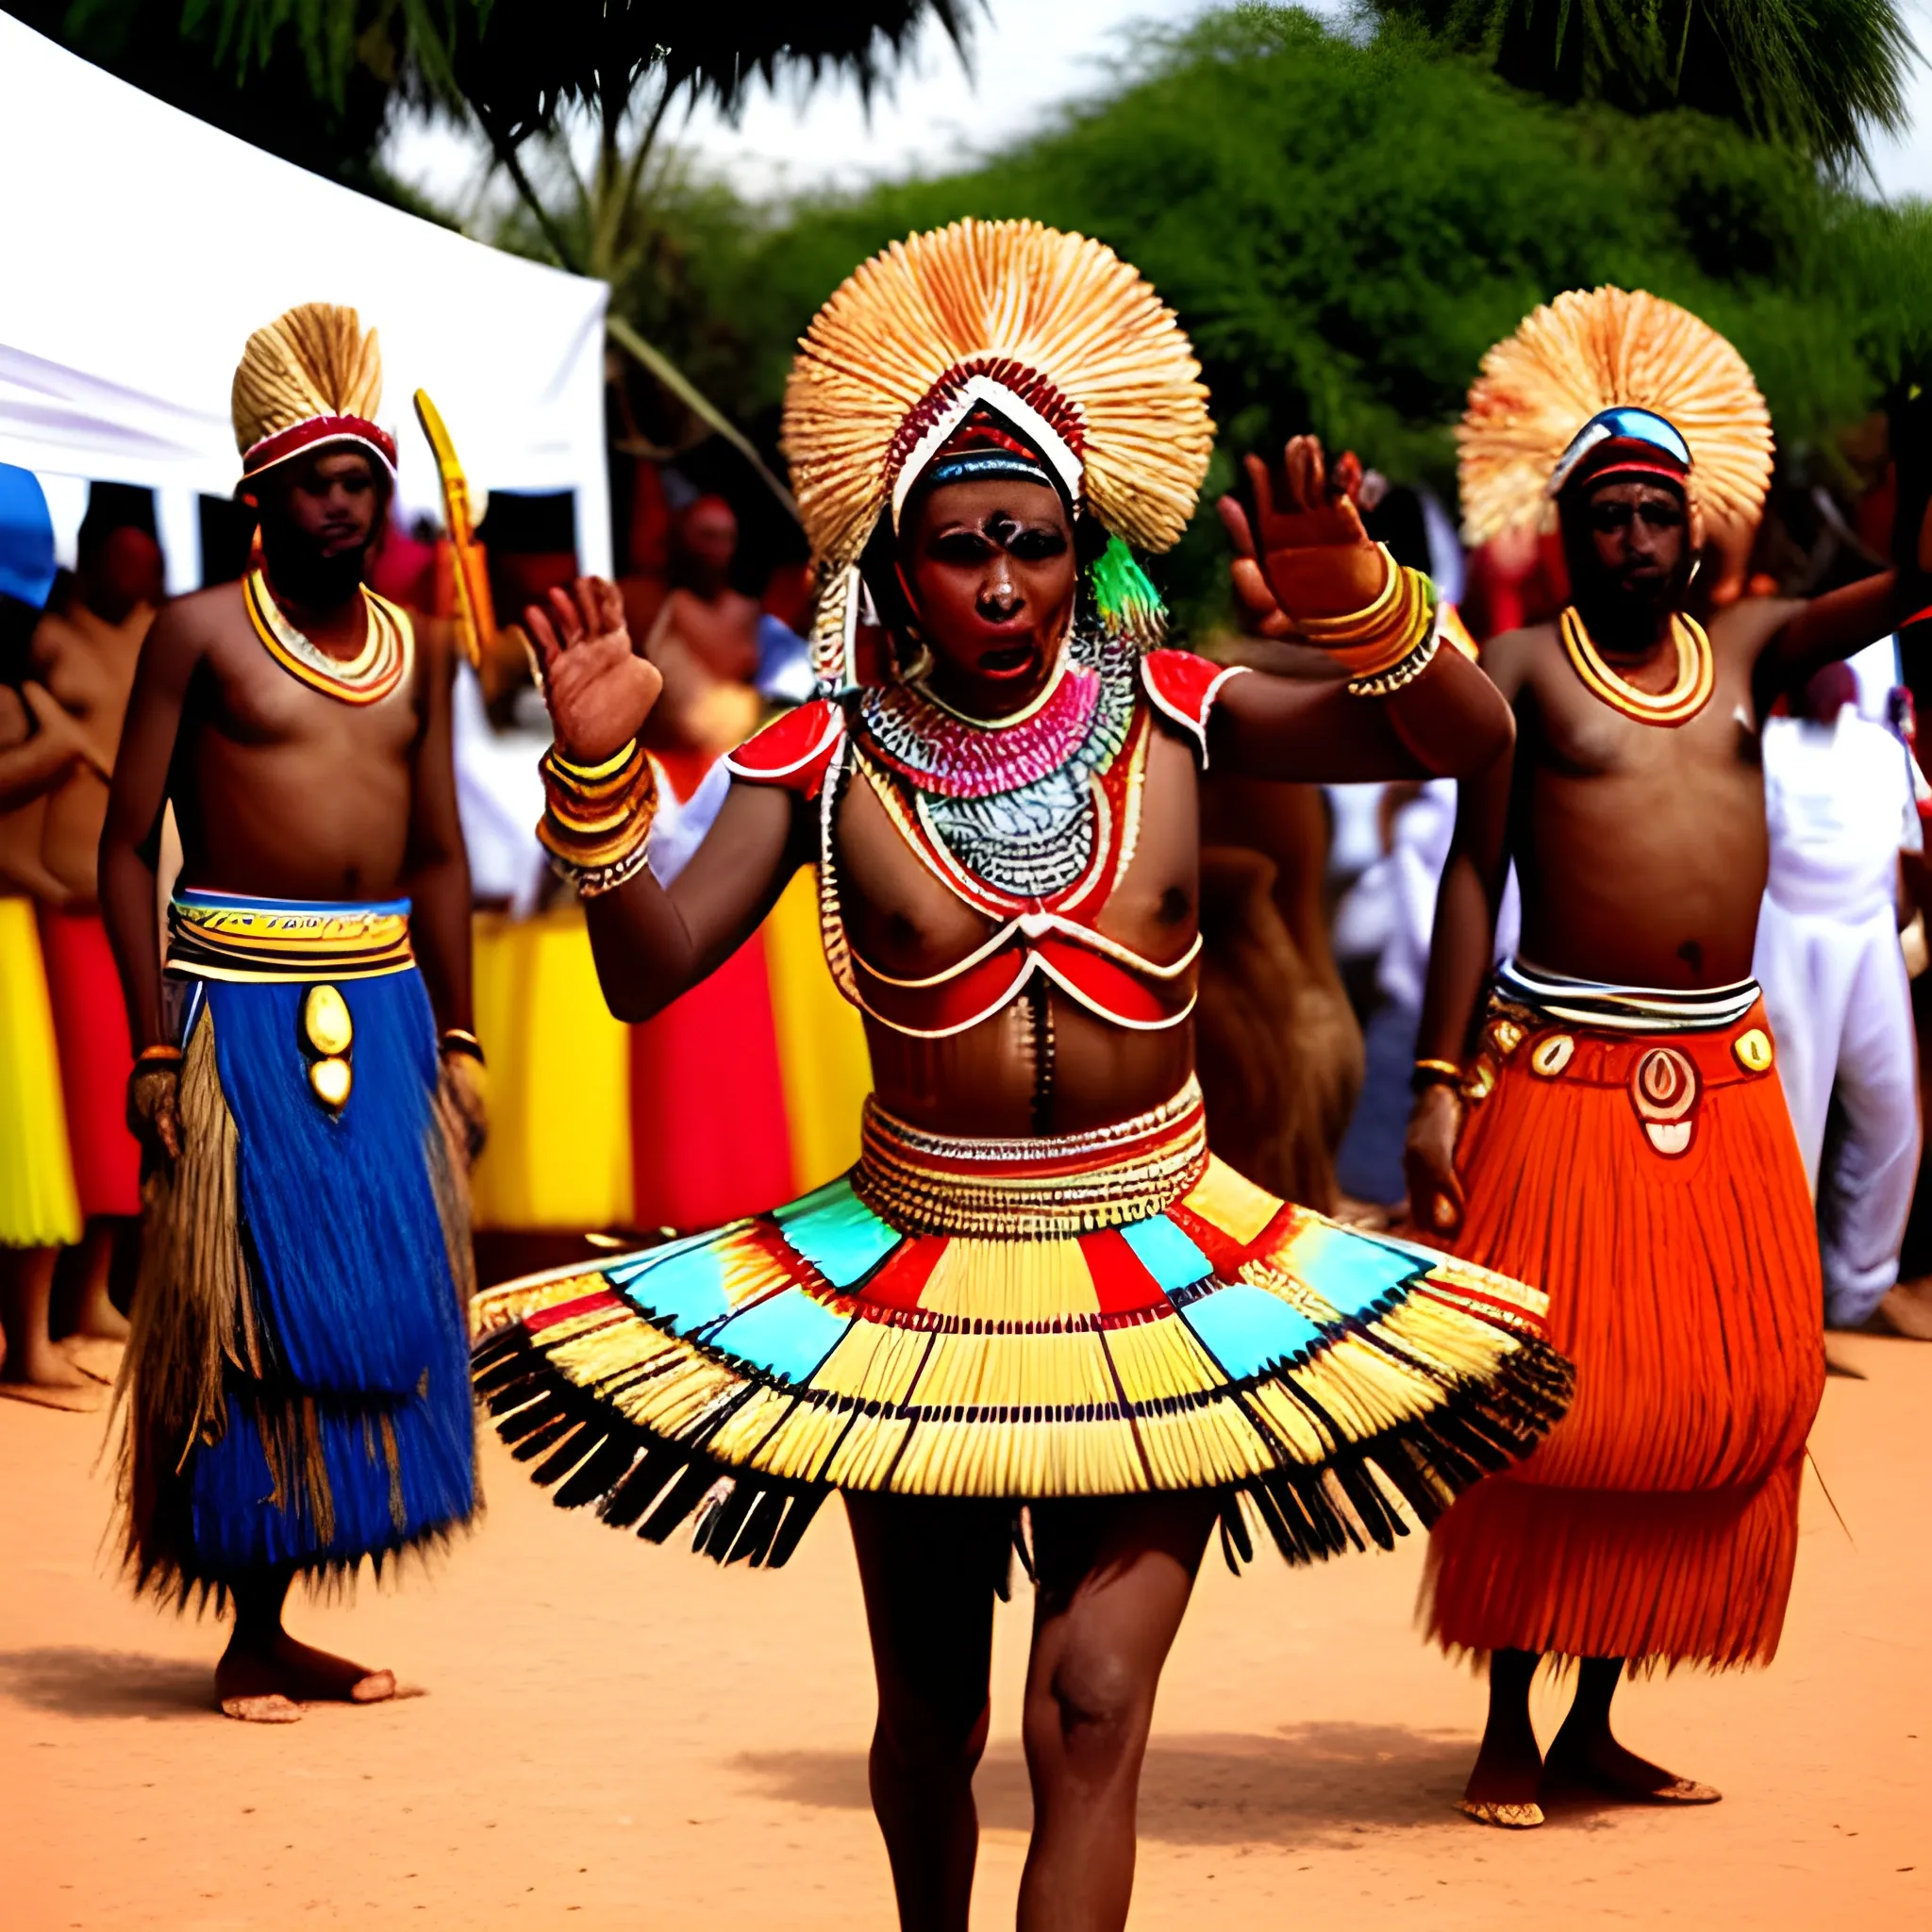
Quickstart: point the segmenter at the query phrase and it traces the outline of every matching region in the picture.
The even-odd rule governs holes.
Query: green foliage
[[[861,259],[898,235],[963,216],[1029,216],[1101,237],[1142,270],[1178,312],[1202,357],[1222,437],[1203,514],[1181,551],[1155,570],[1184,616],[1199,617],[1223,576],[1223,542],[1205,507],[1233,478],[1235,458],[1308,426],[1395,476],[1453,491],[1453,424],[1483,353],[1538,303],[1568,288],[1614,281],[1679,300],[1733,338],[1763,383],[1788,452],[1803,455],[1872,408],[1891,375],[1932,350],[1932,213],[1875,208],[1833,186],[1790,149],[1753,140],[1724,120],[1682,110],[1637,118],[1598,104],[1563,108],[1504,84],[1479,58],[1452,54],[1399,24],[1366,38],[1335,33],[1300,9],[1246,7],[1142,42],[1115,92],[1036,140],[964,173],[798,205],[761,236],[750,227],[708,259],[705,271],[735,344],[715,332],[709,345],[714,391],[745,421],[775,408],[794,341],[824,296]]]
[[[1905,74],[1915,56],[1910,33],[1892,0],[1369,0],[1368,13],[1423,23],[1449,43],[1486,54],[1508,81],[1563,101],[1600,100],[1638,113],[1682,106],[1707,112],[1835,166],[1864,159],[1867,129],[1902,130],[1906,124]]]

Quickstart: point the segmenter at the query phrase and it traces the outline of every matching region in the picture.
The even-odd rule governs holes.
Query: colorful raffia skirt
[[[1192,1082],[1172,1102],[1132,1122],[1058,1140],[959,1140],[924,1133],[867,1104],[859,1162],[843,1177],[772,1212],[660,1248],[486,1291],[477,1301],[476,1378],[503,1434],[565,1507],[594,1503],[605,1521],[659,1541],[698,1510],[697,1546],[721,1560],[782,1563],[829,1490],[1024,1501],[1189,1491],[1217,1493],[1229,1557],[1250,1555],[1257,1524],[1294,1561],[1402,1534],[1404,1503],[1427,1523],[1468,1483],[1523,1455],[1564,1407],[1568,1368],[1541,1340],[1541,1292],[1411,1245],[1350,1230],[1266,1194],[1208,1156],[1199,1090]]]
[[[42,908],[40,927],[58,1042],[74,1176],[83,1220],[96,1216],[132,1217],[141,1211],[139,1147],[125,1122],[126,1091],[133,1055],[121,984],[103,920],[95,911]]]
[[[438,1038],[409,946],[407,901],[358,906],[256,900],[182,891],[171,908],[167,988],[186,1053],[179,1087],[182,1156],[149,1179],[143,1260],[124,1380],[126,1554],[138,1586],[163,1593],[221,1592],[239,1574],[272,1566],[339,1574],[447,1534],[475,1509],[475,1432],[467,1367],[468,1217],[452,1129],[439,1108]]]
[[[1794,1567],[1802,1451],[1822,1393],[1824,1368],[1818,1247],[1808,1192],[1755,982],[1697,995],[1598,988],[1517,967],[1498,975],[1458,1159],[1468,1208],[1457,1247],[1467,1259],[1540,1282],[1549,1293],[1548,1340],[1575,1365],[1577,1389],[1568,1414],[1526,1462],[1463,1496],[1434,1531],[1424,1614],[1444,1647],[1625,1657],[1635,1666],[1693,1662],[1721,1667],[1768,1661],[1776,1648]]]
[[[0,1246],[39,1247],[71,1244],[81,1237],[81,1217],[71,1162],[59,1060],[33,901],[19,897],[0,897]]]

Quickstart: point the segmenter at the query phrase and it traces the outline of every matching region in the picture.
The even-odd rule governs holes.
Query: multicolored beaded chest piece
[[[1129,641],[1082,627],[1071,638],[1055,681],[1026,713],[992,724],[963,718],[913,685],[872,686],[860,697],[856,720],[858,747],[899,791],[924,839],[992,899],[1018,907],[1056,899],[1091,874],[1103,850],[1127,832],[1093,781],[1110,771],[1129,739],[1138,703],[1139,651]]]

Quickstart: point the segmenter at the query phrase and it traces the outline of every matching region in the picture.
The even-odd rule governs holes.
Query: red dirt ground
[[[838,1509],[827,1509],[786,1572],[731,1574],[553,1510],[493,1441],[484,1454],[490,1512],[476,1535],[431,1573],[297,1615],[297,1633],[396,1671],[410,1694],[385,1707],[317,1709],[293,1727],[242,1727],[211,1711],[216,1629],[130,1604],[109,1574],[99,1422],[0,1401],[0,1920],[16,1932],[94,1926],[191,1932],[310,1924],[671,1928],[889,1928],[890,1892],[864,1787],[872,1694],[854,1571]],[[1482,1831],[1452,1813],[1481,1715],[1481,1686],[1419,1645],[1411,1625],[1420,1548],[1292,1574],[1268,1561],[1237,1581],[1212,1557],[1168,1672],[1144,1774],[1136,1927],[1429,1927],[1932,1925],[1932,1544],[1924,1507],[1932,1461],[1932,1347],[1864,1337],[1833,1340],[1833,1357],[1868,1379],[1832,1378],[1812,1447],[1832,1500],[1807,1477],[1801,1560],[1783,1655],[1768,1675],[1639,1684],[1624,1698],[1627,1741],[1727,1792],[1711,1811],[1571,1814],[1528,1836]],[[1024,1596],[999,1620],[992,1748],[978,1781],[985,1829],[974,1926],[1009,1925],[1029,1809],[1016,1728]]]

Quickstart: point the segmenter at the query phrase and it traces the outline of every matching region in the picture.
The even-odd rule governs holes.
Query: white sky
[[[856,183],[944,166],[975,149],[992,148],[1040,125],[1057,105],[1102,87],[1109,61],[1124,51],[1136,23],[1181,25],[1208,9],[1212,0],[993,0],[974,36],[970,78],[944,36],[932,30],[922,37],[889,94],[875,99],[869,117],[850,83],[827,84],[801,100],[794,92],[756,92],[734,128],[707,108],[694,114],[679,139],[753,197]],[[448,129],[410,125],[392,136],[387,156],[395,173],[448,204],[463,206],[479,179],[479,149]],[[1878,190],[1886,195],[1932,195],[1932,69],[1922,61],[1910,82],[1911,132],[1874,150]],[[1908,0],[1922,49],[1932,50],[1932,0]],[[1341,13],[1346,0],[1309,0],[1314,12]]]

